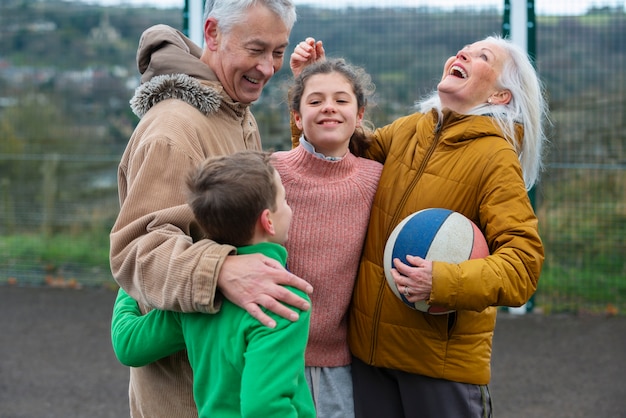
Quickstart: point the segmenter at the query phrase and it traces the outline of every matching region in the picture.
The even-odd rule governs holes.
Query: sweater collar
[[[318,157],[324,159],[328,161],[339,161],[343,159],[343,157],[339,157],[327,156],[321,153],[316,151],[314,145],[312,144],[302,135],[299,140],[305,150]]]
[[[281,153],[283,161],[293,167],[298,167],[291,171],[293,175],[310,179],[314,181],[333,179],[340,179],[352,175],[357,168],[357,157],[349,152],[341,160],[335,161],[331,161],[318,157],[305,149],[301,143],[295,149]]]

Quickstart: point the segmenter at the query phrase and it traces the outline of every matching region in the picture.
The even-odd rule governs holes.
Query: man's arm
[[[307,310],[308,302],[282,289],[282,285],[290,285],[310,294],[311,286],[263,256],[244,256],[240,259],[234,257],[234,247],[217,244],[211,241],[192,237],[197,228],[191,211],[186,203],[186,187],[184,182],[189,170],[203,158],[199,155],[189,156],[190,150],[183,151],[184,144],[172,145],[173,137],[168,132],[176,132],[189,138],[190,143],[199,142],[196,131],[182,121],[189,112],[189,106],[172,101],[170,112],[158,116],[146,115],[140,123],[144,138],[132,138],[131,143],[138,143],[137,148],[126,152],[120,165],[119,179],[121,210],[111,233],[111,269],[118,284],[135,299],[147,306],[165,310],[214,313],[220,309],[220,298],[214,298],[218,287],[226,297],[245,309],[265,324],[274,324],[261,310],[261,306],[287,318],[290,313],[280,302]]]
[[[143,316],[136,301],[129,296],[124,290],[120,289],[114,305],[111,328],[111,338],[114,351],[119,361],[126,366],[135,367],[141,367],[186,348],[180,324],[177,317],[178,313],[166,311],[152,310]]]
[[[152,115],[144,117],[139,126],[146,124],[151,133],[135,136],[130,141],[136,147],[126,151],[120,164],[118,179],[121,207],[110,236],[110,260],[113,276],[122,289],[143,305],[156,309],[187,312],[215,312],[220,308],[214,305],[217,274],[220,264],[228,254],[234,254],[234,247],[218,245],[207,240],[201,240],[192,212],[187,204],[185,179],[189,172],[201,159],[200,155],[191,159],[188,150],[173,145],[169,135],[173,125],[179,125],[184,132],[187,125],[176,116],[176,112],[190,111],[189,106],[178,109],[173,104],[172,114],[162,115],[158,121],[152,120]]]

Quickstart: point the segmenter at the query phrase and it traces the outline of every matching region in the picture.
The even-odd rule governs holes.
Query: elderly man
[[[142,34],[137,57],[142,82],[131,101],[132,110],[141,118],[129,142],[119,165],[118,181],[121,210],[111,233],[111,270],[118,284],[139,302],[144,312],[152,308],[177,311],[215,313],[220,309],[221,297],[226,297],[269,327],[276,325],[261,309],[266,308],[285,318],[296,320],[295,313],[282,303],[309,310],[308,302],[282,287],[289,285],[309,293],[313,290],[305,281],[287,272],[279,263],[258,254],[236,256],[234,246],[220,245],[202,238],[191,211],[186,204],[185,181],[188,172],[207,157],[261,148],[260,136],[249,105],[260,97],[263,87],[282,66],[290,32],[296,19],[295,8],[290,0],[206,0],[204,34],[205,46],[203,51],[178,31],[163,25],[152,27]],[[192,393],[192,373],[185,353],[181,352],[144,367],[131,369],[129,394],[131,417],[197,417]]]

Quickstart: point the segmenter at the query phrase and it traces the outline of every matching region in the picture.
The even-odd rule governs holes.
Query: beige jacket
[[[213,313],[219,309],[220,301],[216,297],[216,277],[227,255],[234,253],[234,248],[199,239],[199,229],[186,202],[186,177],[191,169],[209,156],[228,154],[243,150],[261,148],[257,124],[248,106],[233,102],[226,94],[209,67],[200,61],[201,49],[177,31],[162,24],[146,30],[141,39],[137,56],[142,82],[131,101],[132,110],[141,118],[119,163],[118,178],[120,212],[110,235],[111,246],[110,259],[113,276],[120,286],[145,307],[187,312],[194,311]],[[144,367],[131,369],[130,389],[131,413],[132,417],[191,417],[197,415],[192,395],[191,372],[185,352]]]

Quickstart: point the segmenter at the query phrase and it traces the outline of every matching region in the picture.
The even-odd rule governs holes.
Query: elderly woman
[[[541,165],[542,146],[546,140],[542,125],[548,116],[540,81],[526,53],[507,40],[497,37],[490,37],[465,47],[447,60],[436,92],[418,104],[418,111],[377,130],[366,156],[385,164],[375,198],[351,309],[349,342],[354,359],[352,367],[356,417],[491,417],[489,390],[491,353],[497,306],[521,306],[535,293],[544,257],[543,247],[537,229],[537,220],[527,194],[537,178]],[[397,285],[412,303],[420,300],[455,311],[445,315],[433,315],[410,309],[394,295],[386,282],[383,269],[383,252],[388,235],[405,216],[432,206],[460,212],[477,224],[487,238],[491,256],[455,264],[428,261],[418,257],[407,257],[408,265],[395,260],[393,275]],[[321,42],[308,39],[298,45],[291,58],[292,71],[297,72],[311,61],[325,58]]]

